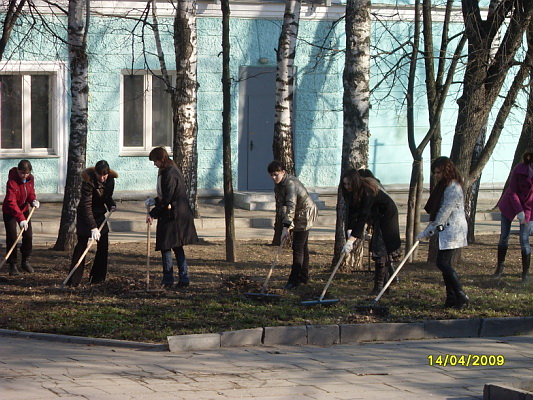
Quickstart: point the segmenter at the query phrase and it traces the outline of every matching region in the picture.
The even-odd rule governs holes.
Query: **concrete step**
[[[266,192],[236,191],[234,194],[234,201],[235,207],[242,209],[253,211],[275,211],[276,204],[275,203],[275,196],[273,192]],[[319,193],[313,192],[308,193],[317,206],[319,210],[327,208],[324,201],[319,200]]]

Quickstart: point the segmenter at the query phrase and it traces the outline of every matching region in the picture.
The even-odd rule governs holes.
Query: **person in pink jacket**
[[[497,267],[493,277],[499,278],[503,272],[510,234],[511,224],[516,216],[520,223],[520,242],[522,261],[522,282],[526,283],[529,279],[529,271],[531,259],[531,248],[529,240],[530,230],[529,224],[532,218],[533,200],[533,148],[529,148],[522,154],[522,162],[516,165],[512,171],[509,181],[509,185],[498,202],[498,206],[501,212],[501,232],[498,245],[497,262]]]
[[[22,237],[22,243],[20,249],[22,257],[21,265],[21,269],[29,273],[35,272],[28,262],[30,257],[32,249],[32,229],[31,222],[27,220],[31,206],[32,207],[38,208],[40,204],[36,197],[34,186],[34,176],[31,174],[32,168],[30,161],[26,160],[21,160],[17,167],[10,168],[6,189],[6,194],[2,205],[3,217],[6,233],[6,252],[9,251],[15,242],[18,235],[17,229],[17,225],[24,231]],[[17,252],[13,251],[10,255],[7,261],[9,268],[9,275],[20,275],[16,265],[17,259]]]

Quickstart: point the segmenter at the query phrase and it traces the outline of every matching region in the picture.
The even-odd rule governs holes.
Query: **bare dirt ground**
[[[362,270],[342,271],[337,274],[326,297],[341,300],[333,306],[305,307],[300,302],[318,298],[330,274],[333,251],[333,242],[311,242],[311,282],[291,291],[282,290],[290,271],[291,251],[284,248],[271,279],[268,292],[279,295],[279,301],[267,302],[250,299],[244,294],[259,291],[273,260],[276,248],[260,241],[239,241],[237,247],[237,263],[225,262],[225,244],[221,242],[207,242],[185,248],[192,284],[187,288],[147,292],[147,242],[110,244],[108,279],[103,284],[89,285],[87,281],[93,250],[89,253],[83,285],[74,289],[60,289],[60,285],[67,275],[70,259],[68,254],[36,246],[31,260],[36,273],[9,277],[5,265],[0,272],[0,302],[1,306],[0,327],[6,329],[157,342],[164,340],[167,335],[215,332],[265,326],[283,325],[417,321],[427,319],[521,316],[533,314],[532,284],[520,283],[520,247],[514,241],[509,250],[506,270],[502,279],[492,279],[496,261],[497,236],[480,236],[477,242],[464,249],[462,262],[455,266],[471,299],[470,307],[465,310],[443,309],[444,289],[441,275],[434,265],[426,263],[428,244],[423,243],[414,262],[406,264],[388,293],[378,303],[389,311],[387,316],[370,316],[356,312],[359,306],[369,305],[373,298],[367,295],[372,287],[372,274],[365,256]],[[160,255],[151,248],[150,253],[150,289],[156,289],[161,279]]]

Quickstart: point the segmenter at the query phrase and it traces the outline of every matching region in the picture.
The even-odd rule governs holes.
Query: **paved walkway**
[[[285,399],[289,400],[380,399],[447,399],[462,400],[483,398],[483,388],[486,383],[502,383],[530,379],[533,375],[533,337],[420,340],[396,342],[380,342],[326,347],[267,347],[237,348],[180,354],[139,349],[130,349],[46,342],[30,339],[0,337],[0,398],[10,400],[85,399],[89,400],[166,399]],[[428,357],[433,357],[433,361],[446,354],[455,356],[482,355],[500,355],[505,358],[502,366],[431,366]],[[489,358],[482,363],[494,362],[495,358]]]

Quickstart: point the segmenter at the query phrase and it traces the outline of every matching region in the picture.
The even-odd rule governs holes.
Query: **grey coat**
[[[277,208],[282,210],[283,222],[283,226],[288,227],[293,227],[294,231],[305,231],[310,229],[318,216],[318,211],[316,205],[311,198],[303,184],[295,177],[287,173],[285,177],[280,183],[275,185],[275,193]]]
[[[439,238],[439,250],[445,250],[454,249],[464,247],[468,245],[467,240],[467,234],[468,228],[464,208],[464,199],[462,187],[456,181],[452,181],[446,188],[444,192],[442,202],[436,217],[426,228],[423,233],[425,237],[429,237],[438,232]],[[442,225],[442,230],[437,229]]]

